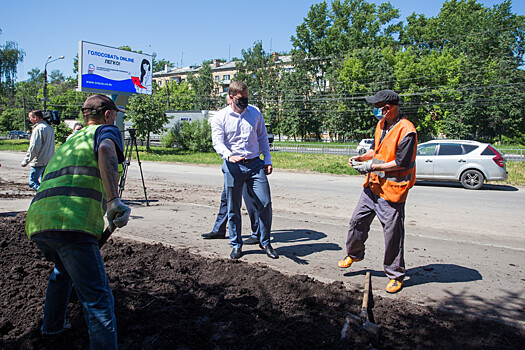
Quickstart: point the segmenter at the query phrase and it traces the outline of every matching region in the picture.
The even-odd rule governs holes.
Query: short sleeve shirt
[[[97,240],[93,235],[72,231],[50,231],[37,234],[31,237],[33,241],[49,241],[65,243],[83,243],[98,244]],[[95,155],[97,158],[99,145],[103,140],[108,139],[113,140],[115,144],[119,164],[125,161],[122,146],[122,138],[120,130],[115,125],[103,125],[98,127],[95,133],[93,141],[93,148]]]

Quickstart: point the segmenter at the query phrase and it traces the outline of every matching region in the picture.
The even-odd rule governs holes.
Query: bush
[[[186,121],[177,124],[161,138],[162,145],[165,147],[179,147],[183,149],[198,152],[208,152],[213,151],[211,135],[211,128],[206,118],[203,120],[190,122]]]
[[[64,122],[59,123],[61,124],[56,125],[52,125],[55,131],[55,142],[56,144],[60,144],[64,143],[67,139],[67,137],[74,131]]]

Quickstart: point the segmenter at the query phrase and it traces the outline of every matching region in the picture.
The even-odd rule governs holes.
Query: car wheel
[[[367,152],[366,151],[364,148],[360,148],[362,149],[359,149],[358,154],[361,155]]]
[[[482,173],[477,170],[471,169],[466,171],[462,174],[462,175],[460,180],[463,187],[467,189],[475,190],[480,189],[483,185],[484,181],[484,177]]]

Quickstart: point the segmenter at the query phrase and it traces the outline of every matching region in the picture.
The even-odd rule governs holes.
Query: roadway
[[[512,322],[523,325],[525,318],[525,215],[525,189],[497,184],[485,185],[482,190],[474,191],[465,190],[458,184],[439,184],[426,182],[419,183],[411,190],[406,207],[406,236],[405,257],[407,268],[407,279],[404,290],[393,298],[401,297],[423,305],[432,305],[447,310]],[[351,289],[361,288],[366,270],[372,271],[374,294],[387,297],[384,287],[388,281],[382,269],[383,241],[380,223],[374,220],[367,245],[366,259],[345,270],[337,269],[336,262],[345,255],[344,246],[348,221],[361,192],[363,176],[339,176],[276,170],[270,177],[274,215],[272,243],[282,258],[270,261],[257,247],[245,246],[241,261],[265,264],[288,274],[306,274],[325,282],[341,281]],[[218,207],[222,181],[220,167],[146,162],[142,163],[150,206],[146,206],[137,163],[132,160],[123,197],[132,207],[132,219],[128,226],[118,231],[117,236],[148,242],[160,242],[179,248],[186,248],[207,258],[227,258],[230,250],[226,240],[202,240],[199,235],[210,230]],[[0,151],[0,181],[25,182],[30,170],[18,166],[24,153]],[[0,205],[0,212],[23,210],[28,206],[30,199],[3,199]],[[248,217],[243,216],[244,233],[248,233]]]

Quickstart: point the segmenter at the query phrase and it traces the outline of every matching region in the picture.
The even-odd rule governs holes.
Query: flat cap
[[[399,102],[399,95],[395,92],[391,90],[382,90],[377,92],[374,96],[370,96],[366,97],[367,102],[375,104],[376,103],[385,103],[397,105]]]
[[[87,98],[82,106],[82,110],[84,115],[91,114],[96,114],[102,110],[115,110],[120,112],[125,113],[125,110],[117,107],[112,99],[105,95],[100,94],[96,94]]]

